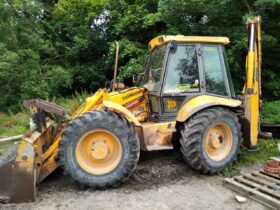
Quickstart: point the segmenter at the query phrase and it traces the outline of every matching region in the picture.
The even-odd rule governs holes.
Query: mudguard
[[[141,125],[139,121],[134,117],[133,113],[132,113],[127,109],[121,105],[118,104],[114,102],[108,101],[103,101],[104,106],[108,108],[112,109],[119,112],[124,115],[124,116],[127,120],[131,120],[136,126],[140,126]]]
[[[233,99],[217,97],[216,96],[202,95],[191,99],[182,106],[177,116],[176,120],[180,122],[184,122],[185,121],[191,116],[197,112],[203,109],[213,106],[222,106],[234,108],[235,107],[239,107],[242,103],[241,101]]]

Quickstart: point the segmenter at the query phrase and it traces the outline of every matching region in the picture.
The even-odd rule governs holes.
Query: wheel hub
[[[216,149],[221,147],[223,141],[223,137],[219,134],[217,133],[211,136],[210,144],[213,149]]]
[[[102,160],[102,159],[106,158],[109,153],[109,149],[107,143],[106,143],[102,141],[98,141],[100,142],[95,142],[93,145],[91,154],[94,158],[98,160]]]
[[[213,160],[215,161],[219,161],[227,157],[227,156],[230,152],[231,148],[233,144],[233,135],[229,127],[225,124],[216,124],[210,129],[209,130],[206,136],[205,143],[206,152],[208,156],[209,157]]]
[[[116,168],[120,162],[122,157],[122,147],[120,142],[118,138],[111,132],[106,130],[101,129],[99,130],[94,130],[90,131],[80,138],[76,148],[76,156],[78,164],[81,168],[89,173],[94,174],[104,174],[108,173]]]

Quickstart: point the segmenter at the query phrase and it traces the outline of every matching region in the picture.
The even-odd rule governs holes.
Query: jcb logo
[[[177,107],[177,102],[173,100],[167,100],[167,106],[166,104],[167,109],[173,109]]]

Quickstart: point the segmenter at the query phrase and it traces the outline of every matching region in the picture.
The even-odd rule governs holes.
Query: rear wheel
[[[83,185],[100,188],[115,187],[125,181],[134,170],[138,161],[140,152],[139,141],[133,128],[130,123],[115,113],[102,111],[91,111],[93,112],[88,112],[78,117],[71,122],[63,133],[60,148],[60,159],[65,170],[78,182]]]
[[[184,125],[181,131],[182,136],[180,140],[182,153],[187,163],[195,169],[203,173],[215,173],[220,171],[229,165],[231,165],[236,158],[238,153],[241,136],[240,124],[234,113],[226,109],[220,108],[213,108],[211,109],[207,109],[197,113],[188,120]]]

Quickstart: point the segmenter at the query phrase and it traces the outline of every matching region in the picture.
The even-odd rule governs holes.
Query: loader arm
[[[261,92],[261,61],[262,57],[261,52],[261,20],[260,16],[256,17],[252,17],[248,20],[247,24],[248,32],[248,52],[246,62],[246,77],[247,75],[246,82],[244,88],[244,145],[249,149],[257,149],[257,143],[258,135],[260,132],[260,108],[261,100],[260,102]]]

